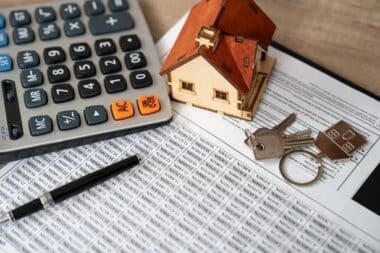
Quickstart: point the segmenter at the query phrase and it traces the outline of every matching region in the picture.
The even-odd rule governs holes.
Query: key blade
[[[309,145],[314,144],[315,141],[314,138],[305,138],[307,139],[293,140],[289,141],[285,140],[284,141],[283,145],[285,149],[291,149],[296,147]]]
[[[296,114],[292,113],[284,120],[281,123],[271,129],[276,131],[282,133],[291,125],[296,121]]]
[[[288,140],[296,140],[308,138],[311,138],[312,130],[310,129],[308,129],[303,131],[297,132],[286,136],[284,137]]]

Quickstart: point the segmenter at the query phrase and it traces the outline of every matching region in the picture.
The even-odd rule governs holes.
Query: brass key
[[[258,129],[255,133],[251,134],[248,129],[245,132],[247,138],[245,142],[252,148],[256,159],[259,160],[275,158],[279,158],[284,155],[286,151],[301,146],[313,144],[314,140],[311,136],[311,131],[310,129],[292,134],[287,136],[284,132],[296,119],[296,114],[291,114],[283,121],[278,125],[271,129],[265,128]]]

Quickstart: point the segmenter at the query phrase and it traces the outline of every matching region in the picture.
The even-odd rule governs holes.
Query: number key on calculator
[[[173,116],[166,86],[159,74],[159,64],[152,38],[137,0],[63,0],[19,7],[5,8],[0,11],[0,162],[5,162],[101,140],[159,126],[169,122]]]

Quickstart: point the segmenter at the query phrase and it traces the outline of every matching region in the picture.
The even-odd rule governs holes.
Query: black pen
[[[139,159],[136,155],[111,165],[107,167],[92,173],[74,181],[49,192],[42,195],[41,197],[11,211],[0,215],[0,224],[8,221],[14,221],[22,218],[40,210],[45,209],[55,204],[63,201],[96,185],[112,177],[114,177],[140,163]]]

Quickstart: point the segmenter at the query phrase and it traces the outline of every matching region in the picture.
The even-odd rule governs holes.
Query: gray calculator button
[[[67,37],[72,37],[79,36],[85,33],[85,27],[82,21],[78,20],[72,20],[70,21],[66,21],[64,24],[64,30]]]
[[[39,7],[41,8],[36,8],[35,12],[35,16],[38,23],[45,23],[54,22],[56,19],[56,14],[53,8],[51,7]]]
[[[39,35],[41,40],[44,41],[56,39],[60,37],[60,31],[57,25],[53,23],[51,24],[44,24],[40,25],[39,30]]]
[[[81,121],[80,116],[77,111],[62,111],[64,112],[59,112],[57,115],[57,120],[58,126],[61,131],[65,131],[77,128],[81,125]]]
[[[129,8],[128,3],[126,0],[108,0],[108,5],[111,11],[114,12],[123,11]]]
[[[60,14],[63,20],[68,20],[77,18],[81,16],[81,11],[79,7],[76,3],[68,3],[66,4],[62,4],[60,8]]]
[[[108,119],[108,115],[106,110],[103,105],[99,105],[95,106],[90,106],[85,108],[84,112],[86,123],[91,126],[91,125],[95,125],[103,123],[107,121]]]
[[[48,101],[46,92],[42,89],[29,89],[24,92],[24,98],[25,106],[28,108],[35,108],[40,107],[46,105]]]
[[[134,26],[134,22],[130,14],[126,12],[118,12],[120,13],[116,13],[109,15],[103,15],[92,17],[90,18],[89,25],[91,31],[93,35],[98,35],[111,33],[132,29]]]
[[[10,22],[13,27],[18,27],[28,25],[31,23],[31,18],[29,12],[26,10],[15,10],[10,13]]]
[[[13,32],[13,39],[16,45],[29,43],[34,41],[34,34],[33,30],[29,27],[18,27],[20,28],[15,28]]]
[[[32,136],[39,136],[47,134],[53,131],[53,126],[51,118],[49,116],[43,115],[45,116],[39,116],[31,117],[29,120],[29,129]]]
[[[86,0],[84,7],[85,11],[88,16],[93,16],[101,14],[103,14],[105,10],[103,3],[99,0],[88,0],[87,2]]]
[[[26,69],[21,72],[20,77],[22,85],[25,88],[29,88],[38,86],[43,84],[43,80],[44,81],[42,72],[38,69]]]
[[[22,51],[17,54],[17,61],[19,68],[23,69],[28,68],[32,68],[37,66],[40,64],[40,60],[39,56],[36,51],[28,50],[26,51]]]

